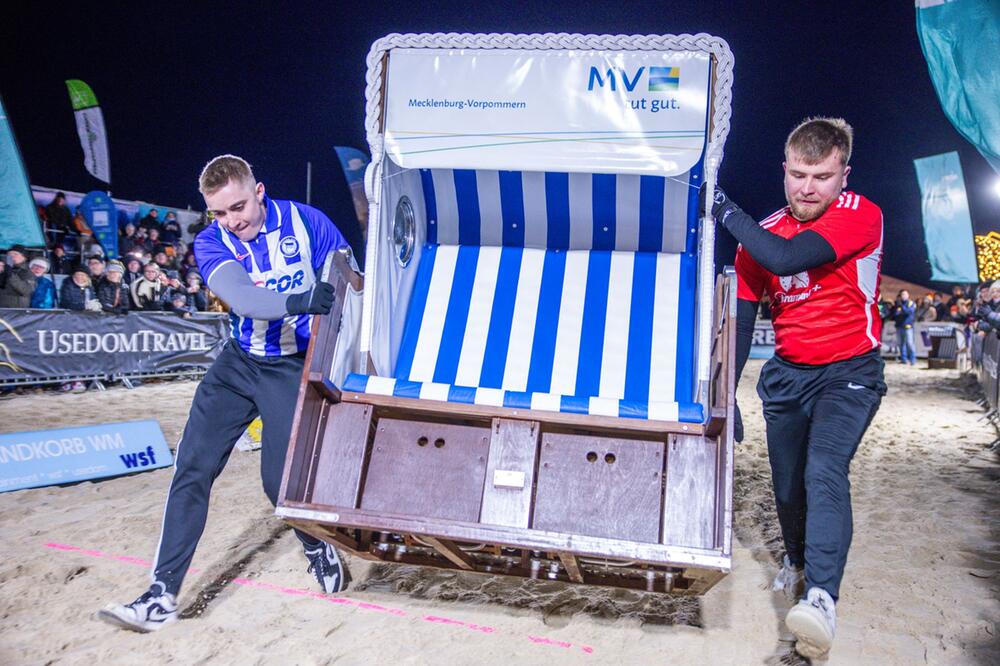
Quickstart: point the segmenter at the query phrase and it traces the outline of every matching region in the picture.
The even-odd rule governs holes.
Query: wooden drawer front
[[[537,529],[566,533],[655,543],[659,541],[662,479],[664,463],[664,443],[660,442],[545,433],[542,437],[533,525]]]
[[[716,548],[716,518],[718,511],[716,503],[720,493],[718,485],[718,444],[714,441],[692,436],[671,436],[668,454],[663,523],[663,542],[668,545],[685,546],[707,549]]]
[[[430,423],[382,418],[378,423],[360,507],[365,510],[471,522],[478,521],[482,498],[491,430],[487,428]]]
[[[368,405],[344,403],[334,403],[325,405],[325,418],[320,421],[322,431],[320,447],[318,451],[311,497],[310,501],[315,504],[335,507],[356,508],[364,461],[370,435],[373,408]]]

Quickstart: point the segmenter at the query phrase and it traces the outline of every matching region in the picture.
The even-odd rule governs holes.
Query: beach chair
[[[735,275],[714,273],[714,222],[699,219],[698,187],[714,181],[728,127],[732,58],[725,41],[708,36],[466,35],[394,35],[377,40],[368,58],[367,126],[372,158],[366,177],[370,216],[364,283],[344,254],[331,261],[326,278],[338,289],[334,314],[315,319],[277,511],[290,524],[365,559],[659,592],[702,594],[730,571],[733,455]],[[584,119],[542,129],[525,127],[560,114],[576,118],[592,113],[621,120],[624,129],[609,131]],[[561,84],[572,109],[559,109]],[[517,114],[541,108],[531,119]],[[687,117],[669,117],[679,107]]]

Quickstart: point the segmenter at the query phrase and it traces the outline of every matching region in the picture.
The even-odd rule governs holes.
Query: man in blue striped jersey
[[[341,233],[322,212],[297,202],[270,199],[244,159],[225,154],[210,161],[200,175],[199,187],[214,222],[197,236],[193,246],[198,265],[209,286],[231,309],[232,337],[197,389],[187,424],[176,453],[175,470],[164,512],[163,525],[149,590],[129,605],[110,604],[98,614],[106,621],[128,629],[145,632],[156,630],[177,619],[176,597],[204,528],[212,484],[224,467],[236,441],[255,417],[262,416],[261,475],[265,492],[273,505],[277,500],[310,330],[311,316],[330,313],[334,288],[318,279],[328,254],[347,245]],[[350,577],[334,547],[296,530],[314,575],[327,594],[345,590]]]

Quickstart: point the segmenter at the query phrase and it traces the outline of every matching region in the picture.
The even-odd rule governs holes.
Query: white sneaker
[[[793,565],[786,553],[783,558],[782,567],[775,578],[771,585],[771,591],[778,592],[782,592],[789,602],[794,602],[801,597],[805,591],[805,583],[804,568]]]
[[[350,573],[342,562],[338,552],[334,547],[324,542],[314,550],[305,549],[305,554],[310,563],[307,571],[313,573],[325,593],[334,594],[342,592],[346,590],[351,579]]]
[[[101,620],[125,629],[140,632],[149,632],[156,631],[177,620],[177,605],[174,595],[166,592],[163,583],[155,582],[150,589],[130,604],[109,604],[97,614]]]
[[[810,659],[821,659],[829,652],[835,634],[836,618],[835,602],[825,590],[817,587],[809,588],[807,596],[796,604],[788,613],[785,620],[786,627],[796,636],[795,650],[801,655]]]

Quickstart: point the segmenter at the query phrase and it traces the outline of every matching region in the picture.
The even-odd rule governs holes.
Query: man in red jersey
[[[776,505],[786,550],[782,568],[771,588],[799,600],[786,617],[786,624],[796,637],[796,650],[805,657],[822,658],[832,645],[836,621],[835,606],[852,536],[852,514],[848,475],[850,462],[886,391],[880,354],[881,321],[877,305],[882,249],[882,213],[874,203],[846,189],[854,131],[842,118],[817,118],[804,121],[790,133],[785,146],[784,183],[787,205],[758,224],[720,191],[716,191],[711,213],[740,243],[735,263],[738,277],[737,370],[739,375],[748,356],[759,299],[767,292],[771,300],[777,352],[762,368],[757,388],[763,404]]]

